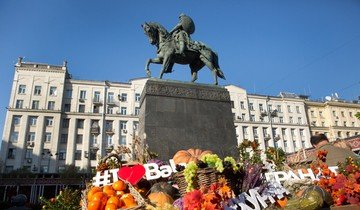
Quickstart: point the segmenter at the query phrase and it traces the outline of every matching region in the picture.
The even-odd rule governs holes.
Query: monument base
[[[149,150],[158,154],[160,160],[166,160],[171,159],[178,150],[193,148],[197,148],[205,150],[210,150],[222,157],[233,155],[237,155],[237,142],[229,93],[225,88],[216,86],[155,79],[149,79],[144,88],[141,98],[141,103],[139,121],[139,135],[142,140],[148,144]]]

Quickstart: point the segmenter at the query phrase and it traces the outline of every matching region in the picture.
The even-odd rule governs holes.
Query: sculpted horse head
[[[189,64],[191,71],[192,78],[192,82],[196,81],[197,77],[197,73],[202,67],[206,65],[213,73],[214,79],[214,84],[217,85],[218,83],[217,77],[225,79],[224,75],[220,68],[218,64],[218,59],[217,54],[204,44],[200,42],[192,42],[192,47],[187,48],[183,54],[178,54],[178,47],[173,35],[168,32],[161,24],[152,22],[145,23],[141,25],[143,29],[149,40],[150,44],[157,46],[157,57],[152,59],[148,59],[145,69],[149,77],[151,76],[151,72],[149,68],[150,63],[162,64],[162,69],[159,78],[162,79],[164,73],[172,73],[172,68],[175,63],[182,64]]]

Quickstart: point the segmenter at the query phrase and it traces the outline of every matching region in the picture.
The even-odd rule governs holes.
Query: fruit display
[[[130,209],[136,207],[140,205],[136,197],[132,193],[130,189],[133,188],[125,182],[121,180],[118,180],[111,185],[107,185],[102,187],[93,186],[88,189],[86,196],[87,210],[103,210]]]
[[[212,152],[208,150],[202,151],[204,150],[191,148],[192,149],[185,150],[181,150],[176,153],[173,158],[175,164],[186,163],[188,163],[192,161],[197,162],[205,155],[207,154],[211,154]]]

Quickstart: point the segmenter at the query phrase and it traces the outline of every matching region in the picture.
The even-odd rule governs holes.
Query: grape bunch
[[[185,168],[185,166],[177,164],[176,165],[175,167],[176,171],[180,172],[184,170]]]
[[[200,160],[197,162],[197,164],[198,168],[203,169],[203,168],[207,168],[208,167],[206,163]]]
[[[184,176],[187,183],[187,187],[186,191],[189,192],[195,189],[194,183],[195,181],[196,175],[198,168],[197,164],[194,162],[189,162],[184,170]]]
[[[216,154],[208,154],[204,155],[201,159],[201,161],[205,162],[208,166],[216,169],[217,171],[222,172],[224,169],[222,161]]]

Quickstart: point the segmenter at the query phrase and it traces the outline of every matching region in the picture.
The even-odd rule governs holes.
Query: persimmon
[[[119,197],[115,196],[110,196],[112,197],[108,198],[106,205],[110,204],[114,204],[118,207],[121,207],[122,206],[122,202]]]
[[[125,207],[129,208],[132,207],[136,206],[137,204],[134,198],[130,193],[128,193],[124,194],[121,198],[121,201],[124,203]]]
[[[87,197],[88,201],[92,201],[94,199],[92,199],[94,194],[97,192],[101,192],[102,191],[100,187],[92,187],[89,191],[87,195]]]
[[[112,186],[114,190],[119,191],[124,191],[126,188],[127,187],[125,182],[121,180],[117,180],[119,181],[114,182]]]
[[[107,201],[107,195],[105,193],[101,192],[96,192],[92,197],[92,201],[97,201],[101,202],[102,205],[105,205]]]
[[[102,204],[100,201],[90,201],[88,204],[87,209],[90,210],[101,210]]]
[[[113,185],[107,185],[103,187],[103,192],[106,190],[114,190],[112,186]]]
[[[112,189],[104,189],[103,192],[108,196],[112,196],[116,195],[116,191],[111,188]]]
[[[120,198],[126,193],[123,191],[116,191],[116,195],[120,197]]]
[[[117,206],[114,204],[108,204],[105,206],[105,210],[117,210]]]

